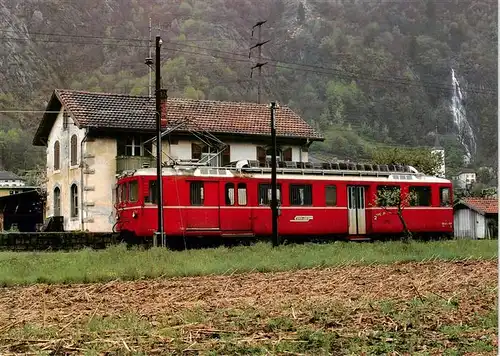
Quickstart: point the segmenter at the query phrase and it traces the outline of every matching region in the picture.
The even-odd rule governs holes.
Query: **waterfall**
[[[474,158],[476,153],[476,139],[471,126],[467,119],[464,103],[464,94],[461,89],[459,81],[455,75],[454,68],[451,69],[452,81],[452,102],[450,107],[453,115],[454,123],[458,131],[458,138],[460,142],[466,150],[466,154],[464,158],[464,163],[467,164],[471,162]]]

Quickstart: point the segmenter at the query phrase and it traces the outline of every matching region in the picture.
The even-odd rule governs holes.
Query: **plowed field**
[[[459,354],[496,355],[496,326],[497,263],[489,261],[432,262],[301,270],[296,272],[262,273],[149,280],[129,282],[113,281],[105,284],[51,285],[6,288],[0,289],[0,354],[52,353],[63,354],[202,354],[213,352],[220,354],[411,354],[440,354],[454,350]]]

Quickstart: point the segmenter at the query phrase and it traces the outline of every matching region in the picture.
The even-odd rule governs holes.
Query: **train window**
[[[290,187],[290,205],[299,206],[312,205],[312,186],[308,184],[306,185],[299,185],[292,184]]]
[[[190,185],[190,201],[191,205],[203,205],[204,197],[204,193],[203,182],[191,182]]]
[[[238,205],[242,206],[246,206],[247,204],[247,192],[246,183],[238,183]]]
[[[336,186],[326,186],[325,188],[325,192],[326,206],[336,206],[337,204],[337,195]]]
[[[400,201],[400,187],[396,186],[377,186],[377,206],[397,206]]]
[[[150,180],[148,184],[148,194],[145,198],[145,202],[148,203],[157,204],[158,202],[157,195],[157,191],[156,180]]]
[[[271,184],[259,184],[259,193],[258,195],[259,205],[269,205],[271,201],[272,197],[272,193]],[[281,201],[281,184],[278,184],[277,191],[277,198],[280,203]]]
[[[135,179],[134,181],[129,182],[129,201],[132,202],[137,202],[138,200],[138,183]]]
[[[410,186],[409,191],[410,195],[410,206],[430,206],[431,204],[431,188],[428,186]]]
[[[120,185],[120,202],[125,202],[127,201],[128,185],[129,184],[125,183]]]
[[[440,206],[451,206],[451,198],[450,189],[448,188],[440,188]]]
[[[234,183],[226,183],[225,190],[225,197],[226,205],[231,206],[235,204],[235,190]]]

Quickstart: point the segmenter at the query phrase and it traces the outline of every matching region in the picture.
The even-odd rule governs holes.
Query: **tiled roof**
[[[459,202],[474,210],[482,214],[498,214],[498,199],[486,198],[464,198]]]
[[[57,100],[64,105],[79,127],[90,127],[106,129],[123,129],[141,131],[153,131],[155,127],[155,98],[117,94],[101,93],[56,89],[50,102]],[[186,126],[180,127],[177,131],[204,130],[213,133],[256,135],[270,135],[270,110],[267,104],[261,104],[246,102],[229,102],[175,98],[168,98],[167,105],[167,126],[174,126],[182,120],[187,118],[191,120]],[[323,140],[322,136],[294,112],[290,108],[281,106],[276,112],[277,126],[277,137],[306,138],[313,140]],[[48,134],[53,123],[46,123],[44,128],[39,127],[36,136],[43,136]],[[51,121],[46,113],[42,121],[41,126],[47,121]],[[57,110],[58,105],[51,104]],[[49,102],[47,110],[52,106]]]

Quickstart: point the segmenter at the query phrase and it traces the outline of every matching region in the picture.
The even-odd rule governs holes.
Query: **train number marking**
[[[313,220],[313,216],[307,216],[297,215],[299,216],[295,216],[294,219],[290,220],[290,222],[308,222],[312,220]]]

